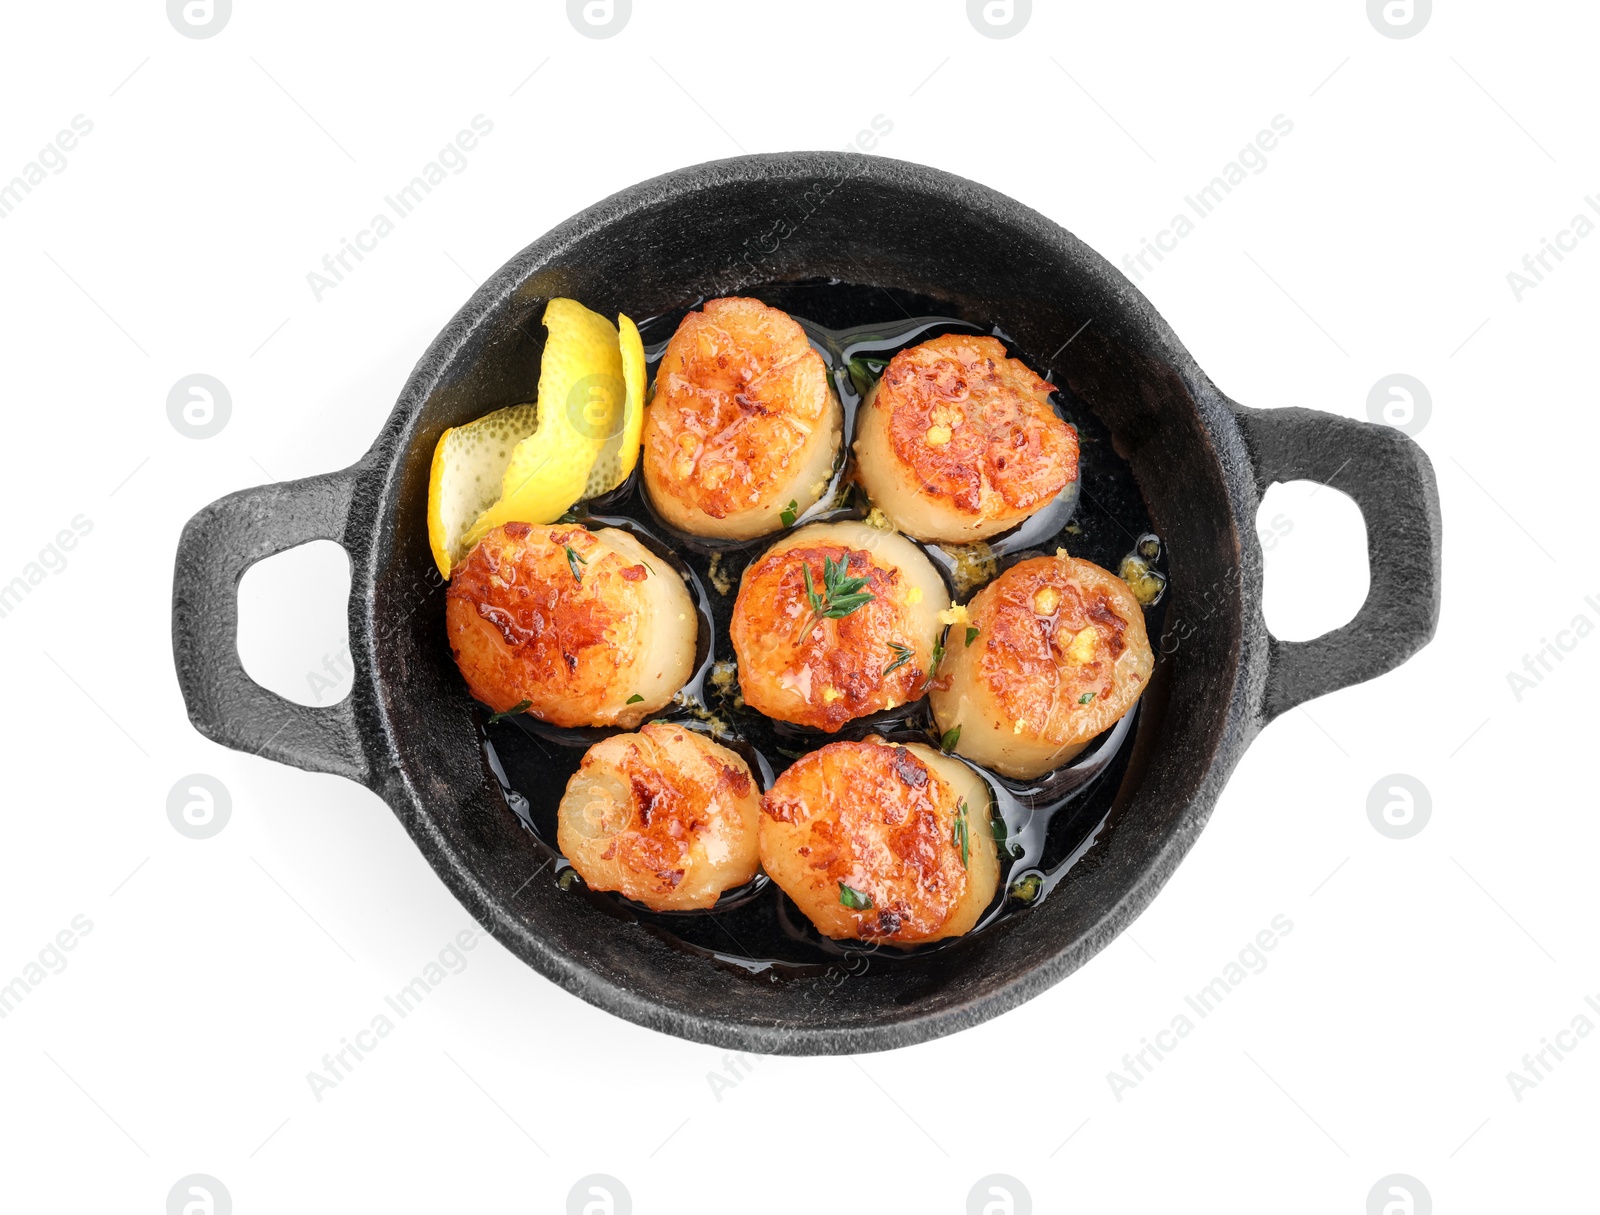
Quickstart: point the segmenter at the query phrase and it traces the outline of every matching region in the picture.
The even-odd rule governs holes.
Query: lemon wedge
[[[551,299],[542,318],[548,332],[539,377],[536,430],[516,445],[503,474],[500,497],[477,518],[462,541],[467,551],[492,528],[513,521],[544,525],[557,519],[583,496],[596,459],[623,427],[626,393],[618,329],[608,320],[568,298]]]
[[[615,490],[625,482],[635,466],[641,449],[643,415],[647,373],[642,339],[636,326],[626,315],[619,314],[618,323],[622,376],[624,387],[624,410],[621,425],[596,459],[581,498],[589,499]]]
[[[463,426],[447,429],[436,444],[431,467],[427,511],[429,543],[439,569],[446,579],[467,550],[463,540],[472,525],[500,496],[503,476],[516,446],[536,430],[537,408],[531,403],[498,410]]]

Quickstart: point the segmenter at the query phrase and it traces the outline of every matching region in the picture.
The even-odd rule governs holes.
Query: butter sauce
[[[958,946],[1048,898],[1114,824],[1113,805],[1129,759],[1138,706],[1068,764],[1032,782],[1011,780],[970,764],[990,789],[1003,877],[995,899],[967,936],[908,949],[824,938],[764,873],[703,911],[657,913],[615,894],[590,891],[555,847],[558,801],[588,747],[616,729],[558,729],[522,714],[484,727],[485,759],[547,868],[541,876],[610,915],[710,959],[777,982],[870,955],[895,965]],[[707,734],[744,757],[763,792],[795,758],[830,742],[878,734],[892,741],[940,742],[926,699],[851,722],[833,735],[769,719],[745,706],[728,671],[734,657],[727,632],[740,574],[784,532],[748,541],[715,540],[676,532],[652,511],[638,470],[612,494],[577,506],[572,517],[589,528],[625,528],[684,579],[699,617],[694,674],[661,718]],[[1115,572],[1131,547],[1164,584],[1154,553],[1164,558],[1129,468],[1113,450],[1108,430],[1068,390],[1057,389],[1056,408],[1080,432],[1080,477],[1040,512],[983,545],[922,545],[961,604],[985,582],[1019,560],[1061,548]],[[769,287],[751,294],[792,314],[826,364],[844,410],[844,442],[826,493],[792,525],[867,517],[870,506],[852,476],[849,442],[864,391],[894,352],[947,332],[989,333],[1048,380],[1054,375],[1003,333],[951,317],[911,313],[933,302],[908,295],[832,282]],[[696,302],[639,323],[652,378],[671,335]],[[898,308],[898,319],[851,325],[845,321]],[[1147,611],[1147,631],[1160,637],[1160,596]],[[949,629],[946,645],[962,644],[959,624]]]

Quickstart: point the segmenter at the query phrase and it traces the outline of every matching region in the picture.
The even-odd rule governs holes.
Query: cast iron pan
[[[184,528],[174,576],[173,631],[176,670],[193,724],[224,745],[360,782],[384,797],[458,900],[505,945],[557,984],[613,1014],[685,1038],[743,1050],[792,1054],[848,1053],[904,1046],[965,1028],[1020,1004],[1071,973],[1138,916],[1192,845],[1239,756],[1265,723],[1303,701],[1391,671],[1432,637],[1440,603],[1441,520],[1433,471],[1422,450],[1398,430],[1302,409],[1246,410],[1219,393],[1146,299],[1100,256],[1043,216],[978,184],[929,168],[882,158],[823,152],[750,156],[698,165],[645,182],[594,205],[523,250],[479,289],[422,356],[370,451],[343,471],[241,491],[207,506]],[[1049,351],[1083,329],[1054,363],[1056,377],[1107,426],[1166,548],[1170,585],[1156,677],[1144,699],[1110,824],[1065,883],[1043,902],[925,960],[775,980],[714,963],[607,915],[548,880],[531,881],[527,837],[509,810],[481,749],[482,710],[469,699],[444,642],[442,588],[426,543],[425,505],[431,453],[443,429],[535,394],[545,301],[568,295],[603,313],[648,316],[694,300],[830,278],[933,300],[935,312],[1001,328],[1022,350]],[[353,563],[349,626],[355,670],[353,693],[334,708],[299,707],[251,681],[236,650],[237,583],[253,562],[318,538],[341,543]],[[1350,624],[1308,643],[1284,643],[1269,635],[1261,614],[1262,559],[1253,522],[1265,487],[1292,478],[1335,484],[1360,505],[1367,528],[1371,574],[1369,598]]]

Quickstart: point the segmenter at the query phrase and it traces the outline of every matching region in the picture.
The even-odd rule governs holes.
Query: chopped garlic
[[[908,604],[915,604],[920,603],[923,597],[922,591],[920,587],[912,586],[907,593],[906,600]]]
[[[937,618],[940,623],[947,625],[953,625],[967,622],[969,618],[968,608],[964,605],[954,605],[937,613]]]
[[[925,434],[925,442],[931,446],[940,446],[950,443],[952,436],[952,432],[948,427],[940,426],[929,427]]]
[[[968,594],[993,578],[998,572],[997,561],[992,550],[988,544],[980,540],[966,545],[942,545],[947,554],[955,559],[953,574],[958,594]]]
[[[1032,600],[1033,608],[1036,614],[1042,616],[1052,615],[1060,605],[1061,595],[1057,588],[1047,585],[1035,592]]]
[[[1067,650],[1067,657],[1076,664],[1084,664],[1093,660],[1098,639],[1098,633],[1093,625],[1089,625],[1072,640]]]
[[[1026,727],[1026,723],[1024,719],[1018,719],[1014,724],[1013,731],[1014,735],[1020,735]]]
[[[830,704],[843,698],[843,693],[831,686],[824,689],[822,695],[823,704]]]

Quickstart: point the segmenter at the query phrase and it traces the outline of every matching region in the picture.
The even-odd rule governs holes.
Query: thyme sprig
[[[520,701],[509,709],[497,712],[491,715],[486,724],[491,725],[510,717],[524,712],[531,707],[531,700],[525,699]]]
[[[564,545],[565,552],[568,560],[570,570],[575,581],[581,584],[582,578],[582,573],[579,567],[587,564],[587,560],[570,545]]]
[[[806,591],[814,617],[818,619],[841,619],[875,598],[874,594],[863,590],[869,580],[865,577],[853,577],[848,574],[848,557],[837,563],[830,557],[824,557],[823,589],[817,589],[809,562],[803,566]]]
[[[890,642],[890,648],[895,657],[883,670],[882,675],[887,676],[900,667],[911,661],[915,655],[912,649],[898,642]]]

